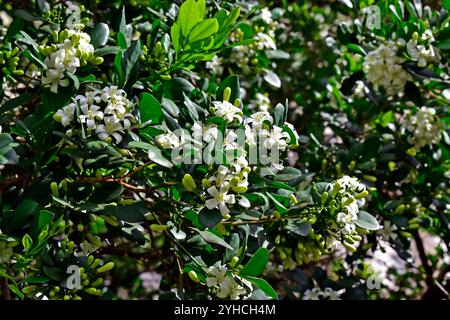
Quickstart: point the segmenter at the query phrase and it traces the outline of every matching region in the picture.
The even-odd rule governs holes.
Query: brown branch
[[[11,295],[8,284],[8,280],[7,278],[3,278],[2,281],[2,289],[4,297],[4,300],[11,300]]]
[[[427,256],[424,247],[422,240],[417,230],[413,231],[412,233],[414,237],[421,262],[426,274],[426,279],[425,281],[428,287],[432,287],[434,284],[433,275],[433,271],[430,265],[429,265]]]
[[[146,193],[153,191],[153,189],[151,188],[140,188],[125,182],[120,179],[109,177],[95,178],[97,177],[82,177],[75,180],[78,182],[84,182],[93,184],[97,183],[108,182],[115,182],[120,184],[125,188],[131,191],[139,193],[141,192]]]

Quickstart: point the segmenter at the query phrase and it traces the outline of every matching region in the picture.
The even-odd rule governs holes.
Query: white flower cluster
[[[244,74],[250,74],[255,72],[255,68],[251,65],[255,62],[252,60],[256,59],[256,52],[259,50],[276,50],[277,48],[273,38],[266,34],[261,32],[260,32],[254,37],[256,40],[256,42],[248,45],[244,45],[233,47],[231,54],[229,58],[230,62],[237,65],[241,69]],[[238,37],[240,37],[240,32],[237,36],[237,41],[242,40]]]
[[[218,75],[222,75],[224,68],[222,64],[222,58],[219,58],[216,54],[210,61],[206,62],[206,66],[205,64],[206,69],[210,70]]]
[[[250,99],[249,107],[251,110],[267,112],[271,109],[271,102],[267,95],[260,93],[256,93],[255,98],[251,100]]]
[[[174,163],[179,162],[179,153],[177,149],[181,149],[190,156],[194,152],[196,156],[204,155],[208,150],[210,154],[201,159],[196,158],[193,163],[199,163],[203,160],[210,165],[216,165],[201,183],[206,190],[205,197],[205,206],[209,209],[219,209],[224,218],[229,218],[230,207],[237,203],[243,207],[250,207],[250,202],[242,194],[246,192],[248,187],[248,176],[252,169],[251,165],[254,165],[253,169],[264,168],[271,172],[284,169],[283,165],[279,158],[279,153],[284,151],[290,146],[291,137],[284,129],[273,124],[273,117],[267,112],[258,112],[244,120],[242,110],[227,101],[213,101],[211,111],[212,115],[224,119],[229,126],[238,128],[227,128],[223,134],[219,129],[219,125],[212,123],[205,124],[194,123],[190,131],[172,132],[165,123],[158,127],[166,133],[154,137],[156,141],[162,148],[172,148],[172,159]],[[213,150],[225,153],[226,160],[217,159],[211,155]],[[286,122],[285,126],[290,129],[298,141],[298,136],[292,126]],[[260,153],[262,149],[267,150],[267,154]]]
[[[312,289],[307,289],[303,294],[302,300],[340,300],[340,296],[345,292],[345,288],[338,291],[336,291],[328,287],[323,290],[322,291],[320,287],[315,287]]]
[[[333,193],[333,190],[338,190],[337,192],[340,196],[340,205],[341,210],[336,215],[337,230],[329,230],[330,237],[327,239],[329,247],[333,247],[336,243],[336,239],[339,239],[339,234],[346,235],[350,235],[354,233],[356,229],[355,221],[358,219],[358,213],[360,208],[365,205],[365,197],[358,196],[367,191],[365,185],[361,183],[355,178],[348,176],[344,176],[335,182],[328,185],[328,191]]]
[[[407,140],[418,149],[419,149],[428,145],[438,144],[441,138],[441,134],[443,129],[443,125],[435,115],[435,109],[424,106],[417,110],[416,114],[408,116],[403,126],[412,134]]]
[[[216,264],[208,268],[207,273],[206,283],[209,288],[213,288],[216,292],[218,298],[224,299],[228,298],[232,300],[238,300],[241,298],[246,298],[252,291],[252,284],[247,280],[239,277],[228,272],[228,268],[224,265],[220,265],[220,263],[216,263]],[[237,279],[240,283],[236,282]]]
[[[402,67],[403,59],[397,56],[397,46],[394,42],[390,42],[386,45],[382,44],[376,49],[367,55],[364,62],[363,68],[367,78],[373,85],[374,89],[378,91],[380,87],[384,88],[388,95],[393,96],[403,91],[404,86],[406,82],[412,80],[412,76]]]
[[[77,30],[64,30],[58,34],[59,42],[58,44],[49,46],[40,46],[39,49],[46,57],[44,61],[48,68],[45,74],[42,78],[42,84],[45,86],[50,86],[50,91],[57,93],[59,86],[66,87],[69,85],[69,80],[64,73],[68,72],[74,74],[79,67],[85,65],[88,61],[92,61],[96,63],[101,63],[101,58],[96,59],[94,53],[94,48],[90,43],[91,39],[87,33]]]
[[[54,115],[54,119],[59,122],[65,127],[71,125],[75,121],[85,126],[88,132],[97,134],[98,138],[108,142],[112,142],[112,136],[117,144],[121,142],[124,131],[130,129],[135,119],[131,112],[134,106],[132,102],[127,99],[125,91],[114,86],[109,86],[100,91],[89,91],[82,95],[77,95],[72,103],[63,108],[58,110]],[[78,106],[79,112],[76,111]]]
[[[407,51],[409,55],[411,60],[416,61],[419,67],[425,67],[431,62],[438,61],[439,57],[437,50],[433,46],[425,43],[433,42],[435,40],[431,30],[428,29],[422,34],[420,38],[417,32],[414,33],[412,39],[409,40],[407,44]]]

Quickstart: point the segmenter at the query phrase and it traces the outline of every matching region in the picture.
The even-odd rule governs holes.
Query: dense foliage
[[[390,0],[288,1],[138,0],[18,1],[0,0],[0,298],[12,299],[449,299],[450,286],[449,248],[450,238],[450,171],[449,100],[450,1]]]

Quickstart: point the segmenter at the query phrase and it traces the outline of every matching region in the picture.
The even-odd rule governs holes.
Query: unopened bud
[[[109,262],[107,263],[101,267],[97,269],[97,273],[101,273],[109,271],[114,268],[114,264],[113,262]]]
[[[195,191],[197,187],[194,180],[190,174],[185,174],[182,180],[182,183],[186,190],[190,192]]]

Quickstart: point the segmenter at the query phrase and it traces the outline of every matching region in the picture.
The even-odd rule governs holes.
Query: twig
[[[431,267],[428,262],[428,261],[424,247],[422,240],[417,230],[413,232],[413,233],[420,259],[425,271],[426,275],[426,284],[430,287],[434,285],[433,276],[433,271]]]
[[[11,300],[11,295],[8,284],[8,280],[7,278],[3,278],[2,281],[2,289],[4,297],[4,300]]]

